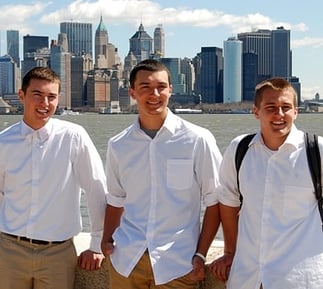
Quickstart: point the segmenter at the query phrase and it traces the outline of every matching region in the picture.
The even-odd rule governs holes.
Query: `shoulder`
[[[15,137],[19,134],[20,136],[21,132],[21,122],[18,122],[6,128],[0,132],[0,141],[2,141],[2,140],[7,142],[10,138]]]
[[[120,132],[113,136],[109,139],[109,144],[122,142],[132,137],[132,132],[133,132],[135,128],[133,127],[136,125],[132,124]]]
[[[177,123],[178,123],[178,127],[177,125],[178,130],[181,130],[185,133],[189,133],[192,137],[193,136],[200,138],[214,138],[214,136],[209,129],[206,128],[195,124],[189,121],[185,120],[180,117],[176,116],[178,120]]]
[[[65,138],[67,137],[75,140],[79,140],[79,141],[83,140],[87,141],[90,137],[88,133],[84,127],[78,124],[69,121],[57,119],[53,118],[55,119],[52,119],[52,133],[55,137],[59,138],[63,137]]]

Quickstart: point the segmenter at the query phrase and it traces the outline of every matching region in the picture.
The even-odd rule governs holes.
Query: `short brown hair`
[[[255,92],[255,97],[254,104],[258,109],[262,100],[263,92],[268,88],[280,91],[286,90],[290,90],[293,93],[294,97],[294,102],[295,108],[297,105],[297,94],[294,88],[286,79],[278,77],[274,77],[263,81],[256,85]]]
[[[23,77],[22,84],[22,92],[23,90],[25,94],[30,83],[32,79],[35,79],[46,80],[50,82],[54,82],[59,84],[59,92],[58,90],[59,94],[61,90],[61,82],[59,76],[55,73],[56,72],[48,67],[34,67],[26,73],[27,74]]]
[[[167,67],[161,62],[154,59],[147,59],[138,63],[132,70],[130,74],[130,80],[129,78],[130,84],[130,86],[133,90],[135,83],[136,77],[138,72],[142,70],[154,72],[159,71],[166,71],[168,75],[168,80],[169,84],[171,84],[171,80],[170,73]]]

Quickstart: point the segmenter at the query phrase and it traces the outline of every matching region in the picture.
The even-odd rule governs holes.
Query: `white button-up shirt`
[[[240,214],[238,240],[236,253],[227,285],[227,289],[259,289],[261,282],[265,289],[305,289],[323,289],[323,235],[321,221],[307,160],[303,134],[293,126],[292,130],[285,142],[277,151],[271,151],[264,145],[260,134],[258,133],[251,143],[240,168],[240,189],[243,196],[243,204]],[[221,184],[220,202],[226,205],[235,207],[240,205],[236,182],[236,171],[234,161],[235,151],[241,136],[233,140],[225,152],[220,174]],[[323,145],[322,138],[319,138],[321,154],[323,156]]]
[[[56,119],[51,119],[46,125],[38,130],[33,130],[22,121],[2,131],[0,137],[0,231],[39,240],[55,241],[66,240],[78,234],[81,228],[80,198],[82,189],[85,190],[91,224],[92,239],[90,246],[92,250],[100,252],[100,244],[103,227],[103,222],[106,205],[106,181],[104,167],[101,159],[87,132],[80,125]]]
[[[213,135],[207,130],[187,122],[175,115],[169,111],[164,124],[153,140],[141,130],[138,121],[110,140],[108,145],[107,162],[108,203],[116,207],[124,207],[121,223],[114,233],[113,238],[116,244],[111,260],[116,270],[124,276],[128,276],[144,252],[148,248],[156,284],[163,284],[173,279],[184,275],[192,270],[191,259],[195,252],[199,235],[200,221],[200,206],[202,197],[207,207],[218,203],[215,188],[219,185],[218,170],[222,157]]]

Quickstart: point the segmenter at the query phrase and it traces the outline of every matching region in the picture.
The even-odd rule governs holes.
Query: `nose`
[[[284,115],[284,112],[282,107],[277,107],[276,113],[280,115]]]
[[[157,96],[159,96],[160,95],[158,89],[156,88],[153,89],[153,94]]]
[[[43,104],[48,105],[49,101],[49,98],[46,96],[45,95],[42,99],[42,103],[45,103]]]

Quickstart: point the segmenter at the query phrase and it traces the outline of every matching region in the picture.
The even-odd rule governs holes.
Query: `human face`
[[[273,88],[268,88],[263,91],[262,100],[259,107],[254,107],[254,114],[256,118],[260,121],[260,125],[262,136],[266,146],[273,150],[276,150],[283,144],[291,130],[293,124],[296,118],[298,113],[297,108],[294,103],[294,95],[291,89],[285,89],[281,91],[272,89]]]
[[[160,128],[158,127],[151,127],[157,124],[157,126],[161,125],[160,121],[165,119],[167,114],[167,107],[168,103],[172,90],[172,88],[168,80],[168,75],[166,71],[151,71],[141,70],[137,73],[135,81],[134,87],[129,89],[129,92],[132,98],[136,100],[139,112],[139,116],[141,124],[144,128],[153,129]]]
[[[56,82],[51,82],[46,80],[36,79],[32,79],[29,86],[27,88],[26,92],[19,90],[19,97],[24,106],[24,114],[23,118],[25,123],[32,128],[36,130],[44,126],[50,118],[55,112],[58,104],[59,88],[59,84]]]

